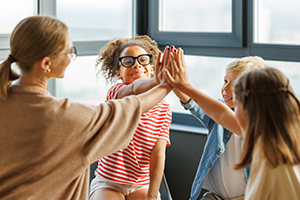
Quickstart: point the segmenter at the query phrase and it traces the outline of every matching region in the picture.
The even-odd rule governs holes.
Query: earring
[[[49,74],[51,71],[50,67],[49,69],[45,69],[44,72],[45,74]]]

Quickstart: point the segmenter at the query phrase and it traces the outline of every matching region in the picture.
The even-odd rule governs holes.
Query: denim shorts
[[[96,176],[91,182],[89,198],[97,189],[104,188],[108,188],[116,191],[121,193],[125,196],[129,195],[129,194],[141,189],[150,187],[148,186],[150,185],[141,186],[129,184],[126,184],[116,183],[112,181],[106,179],[98,175],[96,175]]]

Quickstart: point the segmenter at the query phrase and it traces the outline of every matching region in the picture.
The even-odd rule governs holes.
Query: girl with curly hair
[[[130,142],[126,149],[120,150],[112,154],[98,160],[98,166],[95,173],[96,177],[92,180],[90,194],[90,200],[108,199],[117,200],[146,200],[160,200],[159,189],[164,169],[166,146],[170,146],[169,135],[169,128],[171,121],[171,110],[169,104],[163,100],[147,112],[141,115],[140,121]],[[132,39],[116,39],[109,42],[106,46],[101,49],[97,62],[97,67],[100,67],[98,73],[102,72],[107,81],[113,83],[119,79],[123,83],[118,83],[111,87],[107,94],[106,101],[113,99],[120,99],[130,95],[136,95],[145,92],[159,84],[163,74],[154,74],[154,66],[161,67],[160,59],[161,53],[155,41],[146,36],[137,36]],[[166,48],[164,55],[168,55],[168,48]],[[168,58],[164,58],[162,62],[167,62]]]

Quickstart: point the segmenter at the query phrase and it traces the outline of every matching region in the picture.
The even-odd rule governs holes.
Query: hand
[[[171,51],[170,53],[170,57],[167,66],[165,66],[166,70],[165,71],[165,75],[168,82],[172,87],[177,88],[180,90],[181,90],[189,84],[188,71],[184,60],[183,51],[180,47],[177,51],[173,51],[175,52],[175,56]]]
[[[155,69],[155,75],[154,79],[156,84],[159,84],[161,81],[163,74],[163,69],[161,61],[161,54],[163,53],[159,52],[157,58]]]
[[[170,87],[171,87],[168,82],[164,74],[165,67],[169,61],[170,54],[171,48],[168,46],[166,46],[164,52],[163,57],[161,61],[162,62],[158,62],[160,61],[161,53],[159,53],[157,63],[156,65],[155,78],[156,83],[166,84]]]

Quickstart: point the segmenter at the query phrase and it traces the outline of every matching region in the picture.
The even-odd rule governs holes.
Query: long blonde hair
[[[52,56],[60,53],[64,49],[66,41],[66,37],[68,30],[67,26],[63,23],[57,19],[52,17],[46,16],[33,16],[24,19],[20,21],[14,29],[10,37],[10,49],[11,53],[8,57],[0,66],[0,98],[7,99],[9,86],[10,86],[12,81],[18,79],[19,75],[16,74],[11,68],[11,64],[15,62],[21,71],[30,71],[32,66],[37,62],[47,56]]]
[[[254,146],[260,137],[262,142],[263,154],[267,162],[272,168],[284,163],[299,164],[300,162],[300,105],[299,101],[296,97],[293,90],[290,85],[288,80],[281,71],[274,68],[258,68],[249,71],[241,75],[236,81],[234,90],[236,95],[236,99],[242,104],[247,113],[248,121],[248,126],[246,130],[242,156],[240,162],[234,167],[237,169],[245,167],[251,163],[253,154]]]

